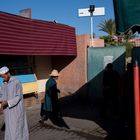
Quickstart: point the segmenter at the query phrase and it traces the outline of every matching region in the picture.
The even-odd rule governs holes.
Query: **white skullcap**
[[[9,68],[5,66],[1,68],[0,69],[0,75],[7,74],[5,73],[9,72]]]

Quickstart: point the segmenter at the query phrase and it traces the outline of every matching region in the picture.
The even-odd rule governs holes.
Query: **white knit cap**
[[[0,75],[7,74],[5,73],[9,72],[9,68],[5,66],[1,68],[0,69]]]

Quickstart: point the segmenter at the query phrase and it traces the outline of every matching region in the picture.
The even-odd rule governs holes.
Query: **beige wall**
[[[69,93],[73,93],[77,91],[83,86],[86,84],[87,80],[87,48],[90,44],[90,36],[88,35],[77,35],[76,39],[77,43],[77,57],[72,60],[67,56],[60,58],[59,56],[52,59],[52,67],[57,68],[58,68],[58,64],[61,65],[65,64],[64,67],[59,69],[61,75],[58,81],[58,85],[63,92]],[[94,46],[97,47],[104,47],[104,41],[103,39],[95,38],[93,39],[94,43]],[[67,60],[67,64],[66,62]],[[57,63],[57,66],[56,64]]]
[[[45,84],[52,69],[51,66],[52,68],[51,61],[51,57],[49,56],[35,56],[35,72],[37,77],[38,83],[38,92],[44,92],[45,90]]]
[[[60,69],[60,74],[61,74],[58,81],[58,87],[60,87],[61,91],[67,94],[68,93],[73,93],[80,89],[86,82],[87,76],[87,45],[85,39],[80,40],[82,39],[78,37],[77,38],[77,56],[75,59],[74,56],[72,61],[70,56],[66,56],[62,58],[58,57],[54,57],[52,60],[52,66],[57,68],[57,64],[62,65],[64,62],[66,66]],[[65,61],[69,62],[70,63],[65,63]]]
[[[104,47],[104,40],[99,38],[94,38],[93,41],[93,47]]]
[[[83,46],[83,45],[86,46],[90,46],[91,43],[90,42],[91,40],[90,35],[84,34],[82,35],[77,35],[78,41],[77,39],[77,43]],[[93,38],[93,47],[104,47],[104,40],[99,38]]]
[[[59,72],[60,70],[60,76],[58,82],[58,86],[62,92],[62,93],[67,94],[73,93],[79,90],[87,81],[87,47],[89,46],[90,42],[90,36],[88,35],[80,35],[76,37],[77,43],[77,57],[71,56],[36,56],[35,59],[35,66],[38,82],[39,88],[39,92],[41,92],[45,91],[45,83],[52,69],[57,69]],[[98,47],[104,46],[104,41],[101,39],[95,38],[94,41],[94,45],[95,43],[97,48]]]
[[[85,51],[86,53],[86,48],[82,47],[78,47],[78,52],[82,52],[76,58],[72,56],[52,56],[51,58],[46,56],[47,57],[41,56],[36,56],[35,59],[35,72],[37,77],[38,83],[38,92],[44,92],[45,90],[45,84],[47,80],[52,69],[56,69],[60,72],[60,76],[58,82],[58,87],[63,95],[67,95],[69,93],[73,93],[79,89],[86,81],[86,58]]]

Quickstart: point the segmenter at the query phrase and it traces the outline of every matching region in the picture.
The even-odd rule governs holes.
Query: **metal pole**
[[[93,14],[91,14],[91,47],[93,47]]]
[[[139,70],[138,61],[135,62],[134,71],[134,94],[135,98],[134,96],[135,102],[135,128],[136,140],[140,140],[140,88],[139,87],[140,83],[139,74]]]

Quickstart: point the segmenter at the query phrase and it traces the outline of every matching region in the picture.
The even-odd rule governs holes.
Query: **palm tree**
[[[116,38],[114,41],[115,33],[116,33],[116,29],[115,20],[113,19],[107,19],[109,20],[105,20],[101,22],[98,26],[100,29],[99,30],[104,32],[108,34],[108,35],[102,37],[105,41],[105,46],[116,46],[117,45]]]
[[[132,39],[136,37],[136,35],[132,33],[131,29],[130,31],[129,31],[125,34],[123,34],[121,35],[123,39],[121,43],[120,41],[120,45],[125,46],[126,46],[126,57],[131,57],[131,53],[132,49],[135,45],[135,43],[130,41]]]
[[[100,37],[101,38],[105,40],[105,46],[116,46],[120,45],[122,46],[126,46],[126,54],[127,58],[129,56],[131,56],[131,50],[135,44],[131,42],[130,43],[130,39],[134,38],[136,36],[134,35],[133,35],[132,31],[128,31],[127,34],[122,34],[118,36],[116,34],[116,27],[115,20],[113,19],[107,19],[109,20],[105,20],[101,22],[98,26],[100,28],[99,30],[104,32],[108,34],[108,35]],[[118,38],[114,40],[114,37]]]
[[[103,22],[98,25],[98,26],[100,29],[98,30],[105,32],[109,35],[111,36],[115,35],[116,31],[116,29],[115,20],[113,19],[107,19],[109,20],[104,20]]]

